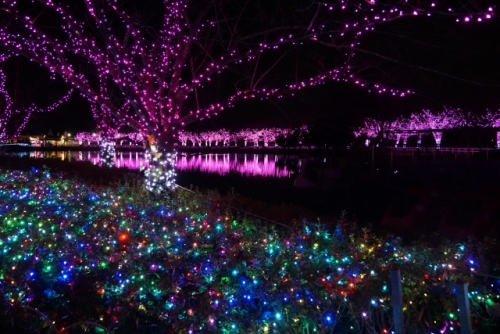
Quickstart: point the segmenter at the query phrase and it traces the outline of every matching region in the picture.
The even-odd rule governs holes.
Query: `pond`
[[[177,183],[183,187],[205,189],[215,189],[224,194],[232,191],[250,198],[267,203],[292,205],[305,208],[321,216],[337,216],[343,211],[356,216],[361,225],[370,223],[376,226],[383,224],[388,214],[400,219],[411,211],[413,203],[405,203],[405,194],[412,191],[431,189],[452,189],[452,194],[487,193],[500,193],[500,160],[455,159],[451,160],[435,159],[428,160],[377,158],[375,166],[370,159],[370,155],[360,155],[354,152],[334,152],[329,155],[322,153],[301,152],[289,154],[269,153],[179,153],[176,161]],[[41,159],[52,158],[68,161],[89,161],[97,166],[100,162],[98,151],[36,151],[15,154]],[[116,152],[114,166],[138,170],[144,169],[146,164],[144,154],[140,152]],[[396,198],[403,207],[396,206],[391,208],[390,203]]]
[[[291,178],[297,171],[297,167],[300,167],[300,159],[297,157],[272,154],[224,153],[226,154],[181,154],[177,156],[176,167],[179,172],[189,172],[194,171],[204,173],[223,175],[235,173],[243,176],[252,177]],[[100,158],[98,152],[90,151],[34,151],[17,153],[18,156],[28,156],[32,158],[55,158],[64,161],[89,161],[94,164],[100,164]],[[134,170],[141,170],[147,165],[143,152],[116,152],[114,162],[115,166],[119,168],[128,168]]]
[[[289,154],[261,153],[188,153],[180,152],[176,160],[177,183],[184,187],[197,187],[201,189],[216,189],[223,193],[232,191],[257,200],[275,204],[289,204],[307,208],[321,215],[337,215],[344,210],[351,214],[355,214],[361,219],[377,224],[381,219],[384,211],[395,194],[408,186],[456,178],[449,168],[441,169],[435,165],[409,162],[405,165],[399,165],[395,171],[382,166],[374,168],[367,159],[356,157],[354,153],[313,154],[305,152]],[[31,152],[16,153],[16,155],[37,158],[54,158],[66,161],[89,161],[97,166],[100,162],[98,151],[35,151]],[[143,152],[119,152],[115,154],[114,166],[138,170],[144,169],[146,164]],[[473,175],[486,175],[483,171]],[[449,166],[456,170],[457,165]]]
[[[317,211],[321,214],[336,214],[346,208],[345,190],[341,182],[341,167],[337,158],[321,156],[270,154],[239,153],[203,154],[192,154],[180,153],[177,158],[176,164],[178,184],[185,187],[198,187],[204,189],[216,189],[223,193],[231,191],[265,202],[279,204],[289,204],[301,206]],[[89,161],[94,164],[100,164],[99,152],[93,151],[34,151],[30,152],[14,153],[19,156],[27,156],[38,159],[49,158],[54,158],[66,161]],[[144,169],[146,164],[143,152],[117,152],[115,156],[115,166],[138,170]]]

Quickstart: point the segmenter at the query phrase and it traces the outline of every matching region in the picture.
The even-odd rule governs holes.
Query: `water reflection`
[[[248,176],[260,176],[280,178],[287,178],[291,176],[292,172],[286,165],[279,164],[280,158],[278,155],[259,154],[211,154],[192,156],[182,156],[178,157],[176,166],[179,171],[196,171],[214,173],[221,175],[225,175],[231,173],[236,173]]]
[[[95,165],[99,165],[101,162],[99,152],[89,151],[35,151],[31,152],[27,152],[17,153],[18,156],[28,156],[32,158],[53,158],[65,161],[88,161]],[[143,152],[117,152],[114,159],[115,167],[134,169],[141,169],[146,165]]]
[[[176,167],[178,171],[197,171],[207,173],[215,173],[221,175],[225,175],[231,173],[235,173],[247,176],[260,176],[278,178],[289,178],[294,172],[296,166],[290,164],[287,159],[283,156],[271,154],[240,154],[232,153],[230,154],[215,154],[193,155],[189,156],[185,155],[178,155],[176,163]],[[54,158],[66,161],[89,161],[96,165],[100,164],[99,152],[87,151],[35,151],[29,152],[18,153],[17,156],[28,156],[34,158]],[[114,162],[116,167],[122,167],[136,170],[144,168],[147,164],[143,152],[116,152]]]

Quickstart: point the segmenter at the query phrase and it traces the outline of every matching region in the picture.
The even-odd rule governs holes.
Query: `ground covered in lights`
[[[392,329],[390,270],[395,265],[400,266],[403,284],[405,322],[408,333],[454,333],[460,330],[454,285],[459,279],[468,282],[474,327],[478,333],[497,333],[500,311],[494,252],[484,245],[473,241],[461,243],[429,238],[405,246],[399,238],[377,236],[368,230],[357,228],[346,219],[339,220],[334,227],[328,228],[318,222],[305,222],[300,229],[266,225],[262,222],[239,216],[225,208],[224,204],[204,195],[178,190],[169,198],[152,198],[138,185],[125,184],[112,187],[97,187],[44,170],[20,171],[0,170],[0,333],[342,333],[390,333]]]

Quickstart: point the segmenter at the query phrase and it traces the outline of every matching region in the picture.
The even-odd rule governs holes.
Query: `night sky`
[[[396,87],[412,88],[416,93],[402,98],[371,92],[349,83],[332,83],[307,89],[283,100],[263,101],[249,101],[223,113],[220,117],[204,120],[190,126],[193,130],[206,128],[235,127],[298,126],[305,124],[325,123],[336,129],[344,129],[357,125],[366,117],[391,120],[401,115],[407,116],[422,109],[441,110],[443,106],[458,108],[475,113],[482,113],[488,110],[500,110],[500,19],[477,25],[468,25],[445,22],[431,23],[425,19],[403,21],[404,26],[399,22],[393,25],[381,26],[377,34],[370,35],[364,40],[362,45],[381,54],[397,59],[401,63],[382,61],[373,63],[373,75],[381,77]]]
[[[369,92],[350,83],[331,83],[306,89],[297,93],[294,97],[264,101],[255,100],[237,103],[235,107],[223,112],[218,116],[188,124],[187,129],[193,131],[224,128],[235,131],[244,128],[277,126],[278,127],[322,124],[340,131],[347,131],[361,122],[365,116],[391,120],[400,115],[405,115],[425,109],[440,110],[442,106],[454,107],[475,113],[482,113],[488,109],[494,111],[500,109],[500,22],[497,18],[482,24],[457,24],[452,21],[432,22],[422,18],[383,25],[373,34],[369,34],[361,41],[364,48],[397,60],[397,62],[381,60],[359,52],[358,57],[366,57],[369,67],[364,75],[369,78],[380,78],[396,87],[414,89],[415,94],[403,98]],[[59,79],[50,80],[47,71],[37,65],[21,59],[10,59],[2,66],[8,77],[7,87],[16,100],[23,105],[35,100],[42,106],[53,102],[68,89]],[[87,102],[75,92],[71,100],[51,113],[33,115],[23,133],[36,134],[46,133],[50,128],[54,133],[66,131],[73,132],[94,130],[94,123]]]

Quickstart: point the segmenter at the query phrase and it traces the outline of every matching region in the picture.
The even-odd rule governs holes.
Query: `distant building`
[[[55,136],[50,130],[47,134],[37,135],[24,135],[13,137],[7,137],[0,140],[0,145],[7,146],[7,145],[20,146],[45,147],[75,146],[78,146],[79,144],[73,137],[70,133],[66,132],[62,135],[58,133]]]
[[[27,146],[31,146],[31,137],[29,136],[19,136],[15,137],[7,138],[1,140],[1,144],[4,145],[10,145]]]
[[[63,146],[64,143],[61,135],[53,135],[51,131],[50,130],[48,134],[43,136],[42,142],[42,146],[47,147],[55,146],[55,147],[59,146]]]

